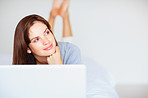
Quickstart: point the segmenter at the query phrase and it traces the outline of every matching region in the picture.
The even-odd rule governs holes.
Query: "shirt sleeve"
[[[81,56],[80,49],[76,46],[75,45],[70,43],[65,43],[67,44],[66,47],[66,53],[64,59],[65,57],[64,64],[81,64]]]

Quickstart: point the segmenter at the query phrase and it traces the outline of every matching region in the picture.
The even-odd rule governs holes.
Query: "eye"
[[[49,34],[49,32],[48,30],[45,34],[45,36]]]
[[[32,41],[35,43],[39,41],[39,38],[37,38]]]

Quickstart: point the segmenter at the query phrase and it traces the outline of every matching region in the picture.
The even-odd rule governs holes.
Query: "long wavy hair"
[[[13,60],[12,64],[14,65],[25,64],[36,64],[36,60],[33,54],[32,53],[28,54],[27,52],[27,48],[29,48],[29,43],[31,42],[28,35],[29,35],[29,30],[31,26],[36,22],[34,21],[39,21],[45,24],[52,34],[53,34],[54,38],[56,37],[54,35],[51,29],[51,27],[48,22],[49,21],[47,21],[42,17],[38,15],[32,14],[34,15],[30,15],[25,17],[21,20],[20,21],[17,25],[15,32],[14,39],[13,55]],[[56,39],[55,40],[57,46],[58,44],[57,42]]]

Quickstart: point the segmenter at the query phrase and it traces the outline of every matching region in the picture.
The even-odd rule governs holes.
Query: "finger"
[[[52,56],[52,54],[49,56],[47,56],[47,60],[48,64],[51,64],[53,62],[54,54]]]
[[[47,58],[48,65],[49,63],[50,65],[51,60],[49,55]]]
[[[56,46],[56,53],[59,53],[60,51],[59,46]]]

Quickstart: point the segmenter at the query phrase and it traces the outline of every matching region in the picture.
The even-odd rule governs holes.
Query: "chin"
[[[55,49],[57,48],[53,47],[52,49],[47,51],[43,50],[42,51],[37,53],[36,55],[41,56],[49,56],[55,53],[56,50]]]
[[[44,54],[47,56],[51,55],[55,53],[55,49],[50,50],[52,51],[48,51]]]

